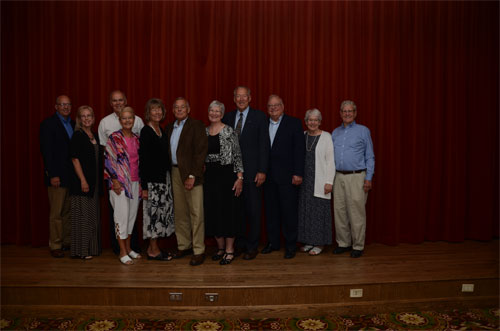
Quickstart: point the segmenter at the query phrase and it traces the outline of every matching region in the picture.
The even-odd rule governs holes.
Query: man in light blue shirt
[[[336,174],[334,184],[334,210],[337,247],[333,254],[340,254],[351,250],[351,257],[356,258],[361,257],[364,251],[366,223],[366,213],[365,206],[369,191],[372,187],[372,179],[374,172],[375,160],[370,132],[368,128],[355,122],[357,107],[353,101],[347,100],[341,103],[340,115],[343,122],[341,126],[335,129],[332,134],[336,169]]]

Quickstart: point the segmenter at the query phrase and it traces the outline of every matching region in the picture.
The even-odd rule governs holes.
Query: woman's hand
[[[238,197],[239,197],[242,191],[243,184],[243,180],[241,179],[237,179],[234,184],[232,190],[235,191],[235,196]]]
[[[331,193],[333,189],[333,185],[331,184],[325,184],[324,186],[324,190],[325,194],[327,194]]]
[[[148,200],[148,190],[142,190],[142,196],[143,200]]]
[[[112,179],[112,190],[118,195],[120,195],[122,190],[122,186],[120,182],[116,179]]]
[[[81,188],[82,192],[86,193],[89,192],[89,186],[85,178],[82,180],[81,181]]]

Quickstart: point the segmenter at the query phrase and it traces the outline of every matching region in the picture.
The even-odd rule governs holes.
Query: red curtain
[[[323,130],[331,131],[340,124],[339,107],[342,100],[351,99],[358,104],[358,121],[371,129],[376,155],[376,172],[368,204],[367,241],[390,244],[417,243],[427,240],[462,241],[466,239],[491,240],[499,235],[499,132],[499,33],[498,2],[334,2],[326,1],[248,2],[244,1],[100,2],[15,2],[1,1],[2,106],[1,119],[1,217],[1,243],[46,245],[48,241],[48,198],[43,182],[38,137],[39,123],[54,112],[55,96],[66,93],[73,101],[73,117],[79,105],[88,104],[94,108],[98,121],[110,112],[107,94],[116,88],[125,91],[130,104],[141,116],[146,101],[151,97],[160,97],[169,105],[177,96],[185,96],[190,102],[193,116],[206,121],[208,104],[216,98],[232,109],[232,88],[241,84],[252,88],[252,105],[264,110],[269,94],[282,95],[287,113],[302,118],[307,109],[315,107],[323,111]],[[107,213],[103,212],[103,238],[107,238]],[[174,119],[170,112],[167,121]]]

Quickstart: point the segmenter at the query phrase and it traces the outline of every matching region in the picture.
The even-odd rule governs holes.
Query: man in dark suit
[[[244,179],[242,195],[244,203],[244,210],[240,216],[248,222],[242,222],[248,226],[248,233],[246,237],[237,237],[237,245],[246,250],[243,259],[248,260],[254,259],[257,255],[261,229],[262,185],[265,182],[268,165],[269,149],[269,136],[266,116],[263,112],[250,108],[249,104],[251,100],[251,92],[248,87],[240,86],[234,89],[234,99],[237,109],[224,115],[223,122],[228,125],[232,126],[239,137],[239,142],[243,160],[244,175]]]
[[[172,167],[172,180],[174,204],[175,230],[178,248],[173,255],[174,258],[179,258],[194,252],[189,264],[193,266],[203,264],[205,257],[204,230],[203,189],[203,172],[205,160],[208,150],[208,140],[203,122],[189,117],[190,109],[189,104],[185,98],[177,98],[173,106],[175,121],[167,125],[166,130],[170,143]]]
[[[57,97],[55,107],[56,113],[43,121],[40,126],[40,148],[43,159],[44,165],[45,182],[48,188],[48,194],[50,207],[49,226],[50,231],[49,248],[52,256],[56,258],[64,257],[63,249],[68,250],[71,242],[70,233],[70,200],[68,188],[72,171],[72,165],[69,154],[69,147],[74,128],[75,122],[70,118],[71,108],[71,101],[67,95],[62,95]]]
[[[269,124],[269,133],[271,145],[267,178],[264,188],[266,205],[268,243],[261,253],[267,254],[280,249],[280,224],[285,241],[285,253],[284,258],[289,259],[295,257],[296,249],[298,218],[297,211],[299,185],[301,184],[304,171],[305,145],[302,125],[299,119],[284,114],[284,105],[282,99],[276,95],[270,95],[267,106],[270,117]]]

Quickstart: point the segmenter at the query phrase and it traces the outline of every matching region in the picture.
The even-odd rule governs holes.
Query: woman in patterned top
[[[120,248],[119,258],[122,263],[128,265],[134,264],[131,258],[137,259],[142,257],[130,248],[130,238],[136,218],[140,198],[139,165],[139,158],[138,154],[139,144],[139,137],[132,132],[135,118],[134,110],[130,107],[126,107],[120,111],[119,119],[122,129],[111,134],[107,142],[105,156],[105,170],[104,177],[108,184],[108,188],[110,191],[110,201],[113,207],[114,211],[115,230]]]
[[[171,168],[169,139],[160,127],[160,123],[165,117],[165,106],[161,100],[153,98],[148,101],[145,107],[145,115],[146,125],[142,128],[140,136],[139,161],[139,173],[141,180],[143,204],[143,239],[149,239],[149,245],[147,251],[147,256],[148,260],[152,260],[167,261],[172,259],[172,255],[161,251],[157,243],[157,239],[169,236],[174,232],[174,221],[172,188],[170,172]]]
[[[221,265],[230,264],[234,258],[234,245],[235,237],[243,233],[243,225],[239,216],[241,210],[239,197],[242,191],[243,179],[243,166],[241,153],[237,136],[231,127],[226,125],[221,122],[224,112],[224,105],[218,101],[214,101],[209,105],[208,116],[210,124],[206,129],[208,140],[208,152],[205,163],[206,167],[204,189],[205,233],[209,236],[215,236],[219,250],[211,259],[220,261]]]

